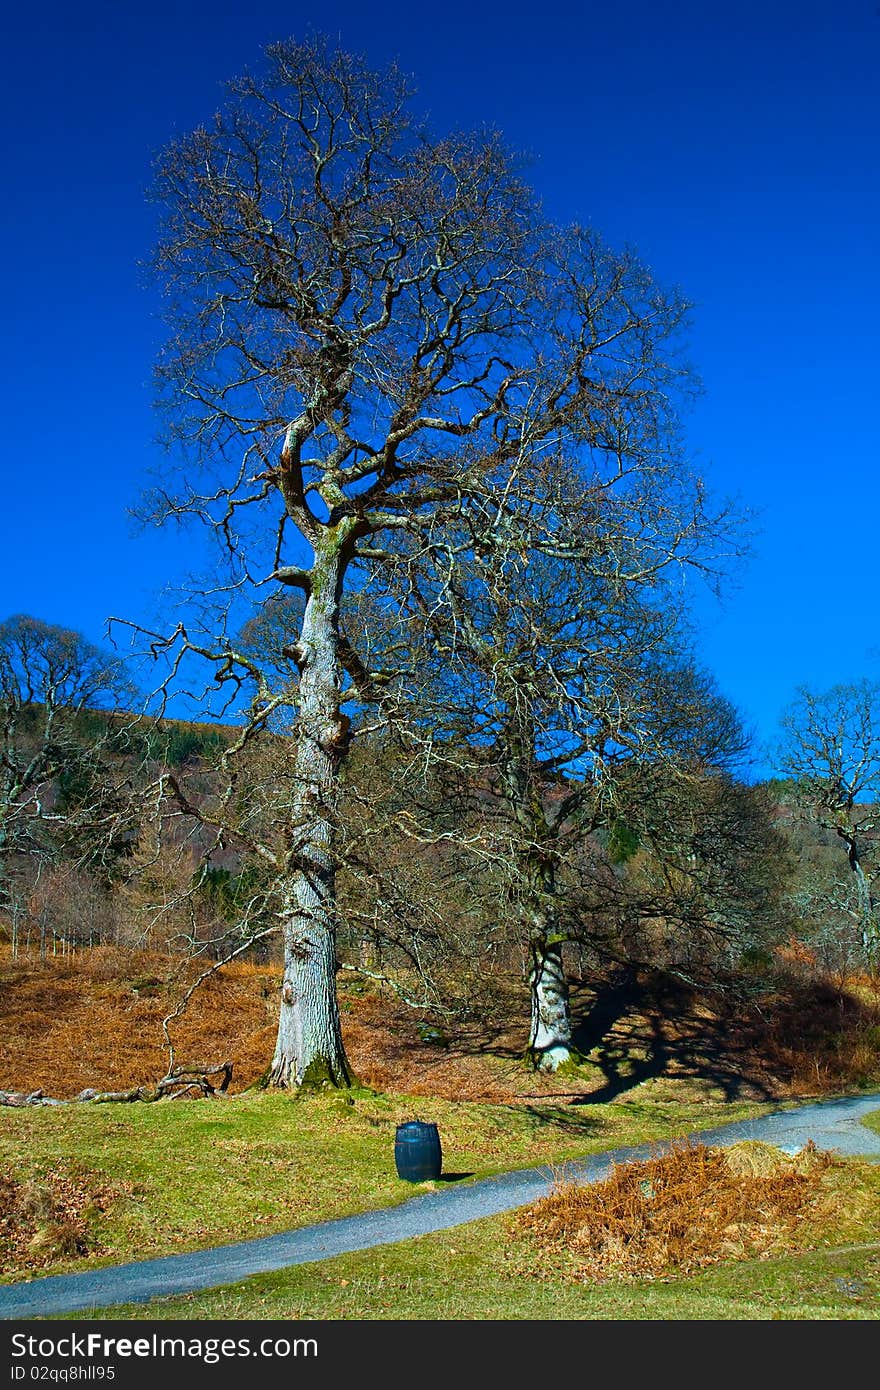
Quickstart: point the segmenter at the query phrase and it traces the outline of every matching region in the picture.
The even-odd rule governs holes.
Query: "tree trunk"
[[[850,862],[856,875],[859,907],[860,930],[863,950],[868,968],[872,971],[877,968],[880,949],[876,908],[871,888],[855,848]]]
[[[0,806],[0,909],[11,910],[13,895],[9,881],[7,861],[8,857],[9,841],[7,821],[7,808],[9,804],[9,795],[8,790],[4,789],[2,806]]]
[[[856,878],[859,926],[863,950],[869,970],[873,971],[877,968],[880,951],[876,907],[870,884],[865,874],[861,861],[856,833],[853,829],[837,827],[837,833],[845,842],[850,867]]]
[[[269,1082],[281,1088],[328,1084],[347,1087],[352,1079],[342,1040],[336,988],[336,821],[340,767],[349,743],[348,719],[340,709],[340,665],[338,655],[339,598],[344,567],[338,547],[329,548],[317,555],[301,633],[295,650],[300,672],[300,703],[297,723],[290,842],[289,908],[283,927],[285,961],[276,1047]]]
[[[568,989],[562,957],[562,944],[557,942],[549,944],[544,939],[532,942],[532,969],[530,974],[531,1016],[528,1056],[536,1070],[554,1072],[563,1064],[574,1060]]]
[[[553,854],[542,848],[552,838],[538,789],[534,786],[535,742],[531,719],[521,714],[515,690],[506,696],[512,713],[505,742],[505,754],[501,766],[502,789],[520,847],[517,857],[521,879],[527,890],[524,905],[530,924],[530,947],[532,962],[530,975],[531,1021],[526,1057],[537,1070],[555,1072],[563,1063],[577,1060],[571,1043],[572,1031],[568,990],[562,955],[562,944],[557,929],[555,864]]]

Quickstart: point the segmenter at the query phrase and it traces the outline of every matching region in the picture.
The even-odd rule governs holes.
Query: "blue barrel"
[[[411,1121],[397,1126],[395,1142],[395,1161],[397,1173],[400,1178],[412,1182],[435,1180],[440,1177],[442,1165],[442,1153],[437,1124],[418,1121]]]

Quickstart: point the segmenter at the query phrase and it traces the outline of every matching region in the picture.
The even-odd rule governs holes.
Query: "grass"
[[[393,1149],[395,1125],[413,1117],[437,1122],[443,1144],[445,1181],[463,1181],[518,1167],[548,1165],[622,1145],[672,1138],[766,1111],[798,1098],[876,1084],[879,1049],[873,1002],[794,1010],[792,1019],[809,1018],[817,1036],[801,1039],[787,1015],[767,1040],[697,1000],[624,997],[583,1066],[562,1079],[528,1073],[519,1059],[527,1020],[506,1007],[488,1033],[463,1030],[442,1048],[421,1039],[417,1019],[372,992],[343,994],[341,1002],[347,1050],[365,1086],[350,1094],[299,1097],[250,1090],[272,1049],[276,984],[274,968],[239,965],[214,978],[180,1024],[180,1055],[235,1059],[235,1094],[224,1099],[125,1105],[0,1108],[0,1170],[6,1184],[0,1210],[0,1278],[3,1282],[223,1244],[399,1203],[420,1190],[395,1176]],[[254,1278],[239,1286],[114,1312],[129,1318],[658,1318],[877,1317],[878,1212],[863,1192],[862,1213],[816,1237],[815,1248],[650,1280],[576,1282],[551,1264],[538,1279],[529,1269],[521,1237],[500,1217],[412,1242]],[[1,950],[0,1085],[72,1098],[83,1085],[119,1088],[156,1079],[166,1066],[157,1026],[177,995],[166,960],[102,947],[70,959],[11,962]],[[588,1018],[591,990],[583,990]]]
[[[880,1133],[880,1109],[869,1113],[862,1117],[862,1122],[875,1132]]]
[[[876,1320],[880,1314],[880,1168],[850,1159],[834,1166],[834,1185],[823,1216],[801,1233],[805,1248],[720,1264],[686,1275],[672,1273],[662,1278],[574,1279],[560,1261],[546,1260],[538,1278],[528,1266],[534,1263],[534,1249],[515,1214],[492,1217],[420,1239],[251,1278],[231,1287],[113,1309],[113,1316],[126,1319],[392,1320],[769,1320],[773,1319]]]
[[[392,1158],[396,1124],[415,1117],[438,1124],[444,1151],[443,1175],[483,1176],[512,1168],[546,1164],[624,1144],[664,1138],[759,1112],[759,1105],[681,1104],[628,1099],[597,1106],[504,1106],[359,1092],[347,1095],[317,1095],[296,1099],[280,1094],[252,1092],[225,1100],[168,1102],[150,1105],[3,1108],[0,1112],[0,1168],[19,1184],[73,1183],[86,1195],[110,1187],[116,1199],[90,1205],[85,1256],[43,1248],[27,1263],[7,1249],[2,1276],[5,1280],[195,1249],[274,1232],[401,1202],[419,1188],[398,1179]]]

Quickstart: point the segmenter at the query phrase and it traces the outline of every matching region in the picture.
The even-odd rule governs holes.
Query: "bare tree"
[[[846,893],[833,875],[827,879],[823,895],[826,907],[833,915],[845,914],[858,928],[865,963],[875,971],[880,951],[880,915],[876,887],[880,871],[878,804],[880,797],[880,683],[865,680],[836,686],[821,694],[804,687],[782,718],[783,738],[776,755],[782,775],[791,779],[794,803],[804,817],[835,835],[844,852],[854,892]]]
[[[675,342],[686,308],[678,295],[664,293],[631,254],[612,254],[593,232],[547,226],[502,141],[492,133],[430,137],[412,121],[407,86],[394,68],[381,75],[319,39],[269,47],[264,71],[232,83],[229,99],[209,125],[170,145],[158,163],[156,190],[165,218],[156,261],[167,290],[172,333],[160,367],[180,469],[177,486],[164,481],[154,497],[154,516],[199,518],[217,536],[228,570],[201,627],[197,613],[153,650],[166,652],[176,673],[185,655],[204,657],[243,727],[241,745],[291,711],[294,747],[285,783],[284,846],[253,840],[252,849],[276,874],[275,914],[286,943],[278,1038],[270,1076],[278,1086],[349,1079],[335,994],[340,770],[352,737],[347,698],[377,699],[382,683],[360,649],[361,632],[343,629],[342,593],[384,562],[395,533],[456,518],[466,497],[505,513],[524,479],[550,455],[561,455],[576,471],[582,455],[602,459],[607,478],[625,471],[631,452],[676,453],[673,399],[686,382]],[[279,585],[302,594],[301,630],[283,653],[296,664],[296,681],[278,686],[278,662],[261,662],[238,640],[248,595],[257,602]],[[211,821],[222,835],[223,809]]]
[[[667,474],[653,453],[639,461],[634,449],[627,470],[610,480],[600,472],[544,470],[541,489],[518,489],[519,510],[463,502],[456,526],[424,527],[418,543],[411,537],[369,589],[370,607],[361,607],[363,630],[372,630],[387,683],[382,708],[410,755],[412,811],[399,828],[412,839],[447,847],[456,838],[473,875],[488,874],[530,955],[531,1027],[527,1053],[536,1066],[551,1071],[572,1059],[572,1028],[563,955],[566,942],[576,940],[606,947],[623,914],[687,923],[691,934],[722,932],[719,900],[699,867],[721,859],[720,842],[708,853],[709,827],[719,825],[720,797],[709,797],[705,783],[736,764],[747,744],[734,710],[687,661],[687,633],[673,597],[682,566],[707,561],[725,534],[722,521],[703,512],[683,486],[683,470]],[[625,835],[649,848],[666,870],[665,886],[640,904],[609,869],[609,856],[596,854],[601,834],[619,863]],[[446,806],[459,806],[457,825],[417,788],[422,774],[446,787]],[[390,601],[399,618],[383,636],[376,616]],[[668,790],[672,784],[689,789],[689,800]],[[682,889],[670,892],[675,867]]]
[[[85,842],[105,846],[104,836],[96,828],[100,804],[107,790],[103,755],[122,729],[107,716],[129,707],[136,693],[120,659],[89,642],[80,634],[26,615],[16,615],[0,624],[0,892],[1,905],[10,907],[9,863],[12,855],[30,855],[32,861],[64,844],[75,854]]]
[[[791,921],[784,896],[791,866],[786,841],[778,826],[778,808],[766,786],[747,784],[736,775],[739,748],[716,744],[711,762],[699,755],[674,767],[638,767],[623,801],[627,826],[640,844],[630,864],[628,895],[638,911],[641,939],[636,942],[635,959],[670,970],[690,982],[738,993],[763,982],[773,948],[790,933]],[[711,700],[707,705],[708,718],[692,730],[691,738],[705,744],[713,722]]]

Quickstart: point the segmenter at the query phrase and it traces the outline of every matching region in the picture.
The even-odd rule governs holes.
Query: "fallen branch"
[[[199,1088],[204,1095],[212,1095],[226,1092],[232,1079],[233,1065],[229,1060],[213,1065],[194,1063],[174,1065],[158,1085],[158,1090],[164,1095],[179,1087],[184,1089]],[[208,1078],[222,1076],[219,1087],[212,1085]]]
[[[187,989],[175,1009],[162,1019],[162,1030],[168,1055],[168,1076],[172,1076],[179,1069],[174,1065],[175,1049],[169,1030],[169,1024],[183,1015],[193,994],[208,978],[226,965],[259,940],[274,933],[276,929],[274,926],[260,931],[249,937],[203,970]]]
[[[0,1104],[15,1107],[23,1107],[27,1105],[46,1104],[55,1105],[69,1103],[50,1099],[45,1097],[43,1092],[39,1090],[30,1093],[20,1092],[9,1092],[0,1090]]]
[[[167,1098],[176,1099],[193,1090],[203,1097],[213,1097],[227,1092],[233,1075],[233,1062],[223,1061],[216,1064],[194,1063],[176,1065],[154,1086],[143,1085],[117,1091],[100,1091],[94,1088],[86,1088],[70,1101],[47,1097],[42,1090],[26,1092],[0,1090],[0,1105],[20,1108],[33,1105],[56,1106],[80,1103],[116,1103],[151,1102]]]

